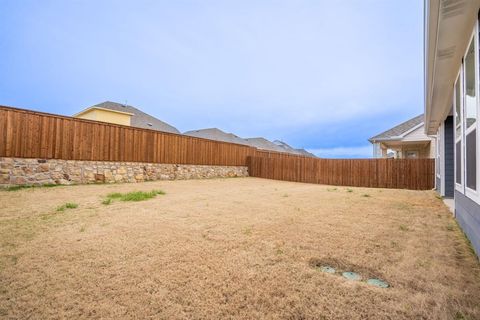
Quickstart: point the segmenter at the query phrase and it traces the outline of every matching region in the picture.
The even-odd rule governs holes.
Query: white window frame
[[[463,62],[457,76],[457,80],[455,81],[453,98],[454,116],[454,173],[455,189],[460,192],[464,194],[464,187],[463,189],[465,172],[464,162],[464,147],[463,143],[464,131],[463,118],[464,120],[463,110],[464,106],[463,99]],[[456,88],[458,81],[460,84],[460,118],[460,135],[457,139],[457,125],[458,127],[456,116]],[[460,171],[461,175],[460,176],[461,183],[457,183],[457,159],[456,155],[457,149],[456,147],[458,142],[460,142],[460,149],[461,151],[460,160],[462,167]]]
[[[462,122],[461,147],[462,153],[461,157],[462,167],[462,185],[458,185],[455,178],[456,189],[472,200],[479,204],[480,204],[480,147],[479,134],[480,128],[480,94],[479,90],[480,88],[479,81],[480,77],[479,52],[478,53],[479,45],[479,32],[478,19],[465,51],[464,58],[465,58],[473,40],[474,48],[475,70],[475,81],[477,118],[474,126],[466,129],[465,105],[466,107],[465,98],[466,100],[465,90],[465,64],[462,63],[458,78],[461,79],[461,92],[462,96],[461,101],[462,106],[461,109],[462,116],[461,118]],[[476,130],[476,184],[477,182],[476,191],[466,186],[467,169],[466,166],[466,137],[472,130]],[[456,169],[456,156],[455,158],[455,171]],[[455,131],[455,143],[457,140]],[[456,123],[455,125],[455,129],[456,131]]]
[[[435,150],[436,176],[437,178],[441,178],[441,172],[440,174],[441,167],[440,148],[440,129],[438,129],[435,141]]]
[[[444,123],[441,123],[437,133],[436,144],[436,162],[437,168],[436,173],[437,177],[440,181],[440,186],[437,186],[438,189],[441,196],[445,196],[445,166],[441,164],[444,162],[444,143],[442,143],[444,140]]]

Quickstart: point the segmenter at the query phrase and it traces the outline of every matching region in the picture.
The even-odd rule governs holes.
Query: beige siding
[[[418,128],[406,135],[403,139],[403,141],[424,141],[426,140],[431,141],[432,139],[425,134],[424,130],[424,126],[422,124],[422,126]]]
[[[110,123],[130,126],[131,124],[130,119],[131,121],[131,115],[124,113],[115,112],[104,109],[98,109],[94,108],[96,109],[91,109],[81,114],[76,116],[78,118],[92,120],[100,121]]]

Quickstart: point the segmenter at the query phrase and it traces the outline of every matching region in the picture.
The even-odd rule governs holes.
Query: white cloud
[[[310,149],[307,151],[311,152],[319,157],[324,158],[372,158],[372,145],[366,145],[364,146],[352,147],[338,147],[330,148]]]

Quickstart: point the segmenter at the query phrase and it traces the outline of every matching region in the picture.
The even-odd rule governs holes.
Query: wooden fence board
[[[284,158],[268,158],[256,156],[251,156],[248,162],[250,176],[271,179],[345,186],[391,188],[421,190],[428,190],[434,188],[434,159],[331,159],[297,158],[292,159]]]

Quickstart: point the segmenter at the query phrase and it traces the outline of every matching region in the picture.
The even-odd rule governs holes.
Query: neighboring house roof
[[[255,147],[259,149],[272,151],[281,152],[286,152],[285,149],[266,139],[261,137],[258,137],[254,138],[249,138],[245,139],[250,145]]]
[[[279,140],[274,140],[273,143],[280,147],[284,149],[285,151],[286,152],[299,155],[311,157],[316,157],[315,155],[309,152],[302,148],[297,149],[290,146],[290,145],[283,141]]]
[[[294,149],[301,155],[311,157],[317,157],[312,153],[311,153],[304,149]]]
[[[377,135],[368,140],[372,143],[376,141],[388,140],[401,139],[405,135],[419,127],[424,124],[424,115],[422,114],[415,117],[396,126]]]
[[[283,141],[279,140],[275,140],[272,142],[284,150],[284,152],[286,152],[296,154],[301,154],[301,152],[290,146],[290,145]]]
[[[194,130],[185,132],[184,135],[193,136],[217,141],[221,141],[230,143],[234,143],[246,145],[251,145],[247,141],[231,133],[227,133],[217,128],[208,128],[206,129]]]
[[[149,129],[165,132],[180,134],[180,131],[175,128],[167,123],[160,120],[132,106],[118,103],[114,102],[107,101],[102,103],[95,105],[89,108],[100,108],[105,109],[132,114],[131,119],[131,126],[134,127]]]

